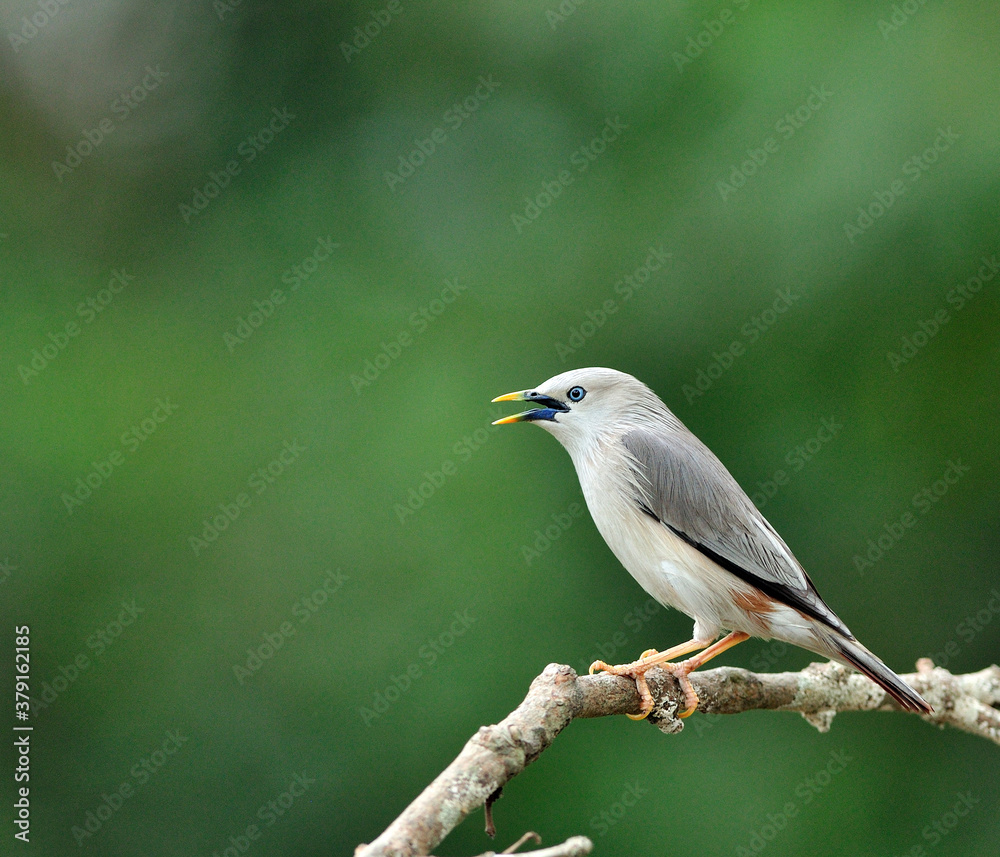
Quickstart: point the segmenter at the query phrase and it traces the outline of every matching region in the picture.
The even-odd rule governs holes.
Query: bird
[[[664,606],[676,608],[695,620],[691,640],[661,651],[649,648],[630,664],[613,665],[595,660],[589,670],[633,678],[640,696],[640,712],[631,718],[644,719],[654,706],[644,673],[658,665],[676,675],[684,694],[684,718],[695,712],[699,701],[688,675],[711,659],[750,637],[781,640],[854,668],[883,688],[905,710],[928,714],[933,708],[857,639],[821,597],[800,562],[718,458],[671,411],[649,387],[631,375],[612,369],[595,367],[572,370],[553,376],[536,388],[498,396],[493,402],[517,401],[532,404],[532,409],[493,421],[495,425],[531,421],[551,433],[571,455],[592,520],[612,552],[643,589]],[[684,655],[694,655],[679,663],[670,663]]]

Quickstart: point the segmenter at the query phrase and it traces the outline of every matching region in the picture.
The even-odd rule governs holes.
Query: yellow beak
[[[527,401],[526,394],[531,391],[524,390],[510,393],[494,398],[491,403],[509,401]],[[496,420],[491,424],[496,425],[514,423],[523,421],[526,414],[531,413],[531,411],[524,412]]]

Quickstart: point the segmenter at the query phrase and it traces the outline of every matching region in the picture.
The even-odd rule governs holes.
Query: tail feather
[[[905,710],[926,714],[933,712],[932,707],[917,693],[870,651],[855,640],[849,640],[839,635],[831,634],[825,636],[835,653],[834,657],[853,667],[879,685]]]

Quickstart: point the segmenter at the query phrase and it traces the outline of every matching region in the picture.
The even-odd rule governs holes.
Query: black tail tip
[[[898,693],[895,689],[890,689],[886,687],[885,689],[890,696],[905,710],[920,714],[931,714],[935,711],[932,706],[924,700],[921,696],[911,689],[909,694]]]
[[[889,693],[904,710],[924,715],[931,714],[934,712],[934,708],[921,697],[915,694],[913,699],[900,697],[894,693]]]
[[[869,665],[861,662],[856,665],[861,672],[881,687],[903,710],[924,715],[933,713],[933,708],[929,703],[897,675],[879,662],[881,669],[872,670]]]
[[[834,638],[834,645],[846,662],[877,684],[904,710],[924,715],[933,713],[933,708],[913,689],[871,652],[855,640],[850,641]]]

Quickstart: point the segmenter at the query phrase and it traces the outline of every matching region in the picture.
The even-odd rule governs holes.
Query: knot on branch
[[[1000,745],[1000,666],[992,665],[978,672],[962,675],[954,675],[944,668],[936,667],[928,657],[917,661],[918,674],[910,678],[913,685],[934,708],[934,712],[924,718],[942,728],[948,725],[985,737]]]

